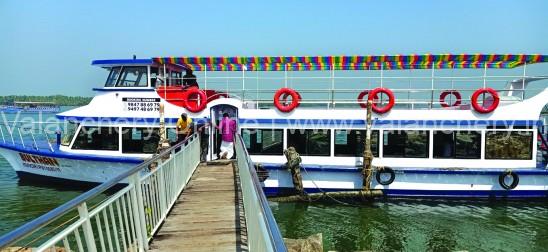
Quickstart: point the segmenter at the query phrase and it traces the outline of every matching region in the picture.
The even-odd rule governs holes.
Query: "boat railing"
[[[530,83],[538,81],[547,81],[548,76],[532,76],[524,75],[472,76],[436,76],[432,70],[432,76],[370,76],[337,76],[333,74],[329,76],[291,76],[287,73],[282,76],[255,76],[249,72],[233,72],[226,76],[217,76],[209,72],[197,78],[202,89],[214,90],[232,97],[237,97],[244,101],[257,104],[257,108],[272,105],[273,95],[278,90],[273,87],[288,87],[294,89],[302,95],[300,103],[331,108],[340,107],[356,106],[360,103],[357,98],[361,92],[371,90],[377,87],[389,88],[394,93],[396,106],[409,109],[432,109],[441,108],[440,96],[444,92],[455,91],[461,94],[460,104],[464,105],[469,104],[471,94],[479,88],[490,87],[496,89],[501,99],[501,104],[506,104],[520,102],[543,91],[546,85],[531,85]],[[445,103],[452,104],[457,100],[452,94],[445,97]],[[171,78],[171,83],[182,78]],[[380,95],[381,102],[386,98]],[[460,109],[469,109],[470,105]],[[175,100],[181,98],[169,98]]]
[[[356,107],[361,103],[358,99],[358,93],[372,89],[339,89],[335,90],[323,89],[299,89],[297,90],[302,96],[300,103],[312,106],[320,106],[330,108],[341,108]],[[448,109],[443,107],[440,97],[443,92],[449,92],[456,89],[417,89],[395,88],[390,90],[394,93],[396,107],[410,109]],[[254,104],[255,108],[273,107],[273,95],[278,90],[270,89],[253,90],[243,89],[224,89],[222,94],[214,94],[220,97],[226,93],[228,97],[237,98],[248,104]],[[495,89],[500,95],[500,104],[510,104],[522,101],[527,98],[528,93],[537,94],[545,89],[527,89],[527,94],[525,89]],[[459,100],[460,106],[451,107],[453,109],[470,109],[471,94],[478,89],[460,89],[457,91],[463,95]],[[445,98],[444,103],[453,104],[458,100],[454,95],[449,95]],[[381,104],[388,101],[386,96],[380,94],[379,99]],[[178,98],[170,98],[170,101],[184,100],[180,97]],[[367,101],[367,95],[363,97],[363,102]],[[512,92],[512,95],[503,95],[510,92]],[[254,108],[249,106],[246,108]]]
[[[242,193],[243,197],[247,232],[247,238],[249,251],[287,251],[280,231],[277,225],[256,172],[256,168],[250,158],[241,135],[237,134],[235,146]]]
[[[57,142],[61,133],[61,129],[60,125],[56,123],[44,122],[14,121],[5,121],[0,124],[0,130],[1,142],[2,144],[25,149],[44,150],[54,152],[58,144]]]
[[[31,248],[35,251],[90,251],[146,251],[153,235],[160,227],[180,194],[187,184],[199,163],[200,151],[199,137],[195,134],[182,142],[175,145],[134,167],[99,185],[41,216],[0,237],[0,250],[14,245],[25,248]]]

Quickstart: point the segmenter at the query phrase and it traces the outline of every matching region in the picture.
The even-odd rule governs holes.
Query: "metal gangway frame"
[[[241,189],[243,197],[247,232],[248,244],[249,251],[263,251],[267,252],[278,251],[287,251],[280,231],[277,225],[262,187],[257,174],[256,169],[248,153],[241,135],[236,133],[235,146],[237,159],[238,171],[240,177]]]
[[[14,244],[24,247],[32,247],[34,251],[56,251],[57,247],[68,251],[146,251],[153,236],[159,229],[200,163],[200,140],[197,133],[192,136],[146,161],[110,180],[101,184],[43,215],[0,237],[0,250]],[[240,179],[244,204],[249,251],[286,251],[281,234],[275,221],[257,176],[242,139],[238,136],[236,146]],[[35,239],[25,244],[17,244],[31,235],[49,227],[55,221],[77,210],[77,215],[65,223],[45,231],[46,238],[39,240]],[[91,200],[123,182],[127,182],[124,187],[93,207],[88,206]]]

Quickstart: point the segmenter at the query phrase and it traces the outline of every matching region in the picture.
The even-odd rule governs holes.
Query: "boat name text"
[[[47,157],[40,156],[23,153],[19,153],[20,156],[23,162],[31,163],[36,164],[46,165],[51,166],[58,167],[60,166],[58,162],[55,158]]]

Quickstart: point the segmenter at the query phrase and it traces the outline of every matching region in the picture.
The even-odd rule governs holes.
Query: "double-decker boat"
[[[386,197],[548,197],[548,172],[546,150],[546,116],[548,97],[547,55],[452,54],[428,55],[287,57],[170,57],[146,59],[96,60],[91,63],[109,71],[104,87],[93,89],[98,93],[88,105],[57,114],[67,127],[57,141],[48,136],[42,141],[14,125],[3,128],[0,152],[10,163],[21,178],[53,179],[74,182],[103,182],[157,152],[160,124],[160,103],[165,105],[165,121],[169,138],[175,141],[174,125],[181,113],[188,113],[198,127],[208,122],[217,122],[225,112],[238,122],[238,130],[253,161],[269,171],[263,187],[269,196],[294,192],[291,173],[285,168],[286,158],[282,151],[293,146],[302,158],[302,184],[306,192],[359,190],[364,186],[362,172],[367,122],[367,101],[371,101],[371,146],[374,171],[370,188],[380,190]],[[220,138],[215,127],[209,127],[208,161],[218,158]],[[193,70],[201,88],[183,86],[186,70]]]

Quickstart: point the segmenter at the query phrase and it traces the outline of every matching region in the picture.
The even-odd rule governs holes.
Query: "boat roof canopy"
[[[137,65],[141,66],[145,65],[145,66],[149,65],[153,65],[156,63],[151,59],[108,59],[106,60],[93,60],[91,64],[95,66],[106,67],[110,67],[124,65]]]
[[[292,56],[243,57],[158,57],[151,59],[158,64],[172,64],[190,68],[197,71],[309,71],[332,70],[393,70],[416,69],[453,69],[496,68],[503,69],[514,68],[526,64],[548,62],[548,55],[533,54],[529,55],[525,54],[431,54],[413,55],[383,55],[375,56],[371,55],[361,56],[304,56],[300,57]]]

